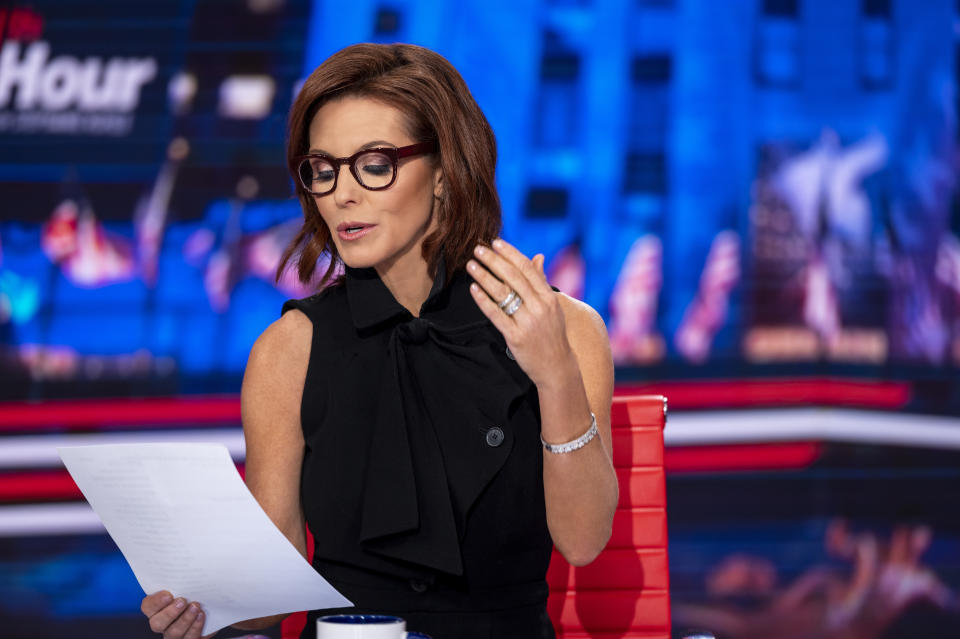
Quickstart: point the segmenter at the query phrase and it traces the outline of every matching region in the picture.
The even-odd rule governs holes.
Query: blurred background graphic
[[[12,638],[153,636],[139,614],[140,591],[130,570],[58,461],[57,445],[133,441],[221,441],[243,468],[238,391],[249,348],[287,299],[312,292],[290,273],[275,286],[271,275],[301,216],[284,163],[285,118],[300,83],[326,56],[355,41],[413,42],[439,51],[460,70],[497,134],[505,237],[529,255],[543,251],[552,283],[595,307],[606,319],[617,367],[617,393],[660,392],[671,400],[666,456],[673,612],[677,625],[706,627],[730,638],[960,637],[960,199],[957,186],[960,101],[960,2],[953,0],[521,0],[502,2],[419,0],[173,0],[143,2],[48,0],[0,3],[0,636]]]

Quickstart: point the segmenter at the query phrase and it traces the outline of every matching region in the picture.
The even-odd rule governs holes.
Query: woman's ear
[[[444,190],[443,177],[442,169],[438,166],[434,172],[434,188],[433,190],[435,199],[443,199],[444,194]]]

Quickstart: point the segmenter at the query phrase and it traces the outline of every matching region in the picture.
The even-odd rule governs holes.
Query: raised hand
[[[517,362],[535,384],[540,384],[549,379],[552,372],[563,369],[574,355],[567,339],[564,315],[557,293],[548,284],[543,268],[544,256],[538,254],[532,261],[514,247],[501,239],[495,239],[492,248],[477,246],[474,253],[476,259],[467,263],[468,273],[477,281],[469,288],[480,309],[503,335]]]

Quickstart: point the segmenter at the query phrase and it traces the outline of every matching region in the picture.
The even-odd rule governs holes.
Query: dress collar
[[[398,302],[379,276],[375,268],[356,268],[345,266],[346,292],[351,315],[354,326],[359,329],[368,328],[399,316],[411,317],[410,312]],[[445,261],[441,254],[433,284],[427,298],[421,307],[421,315],[434,306],[446,285]]]

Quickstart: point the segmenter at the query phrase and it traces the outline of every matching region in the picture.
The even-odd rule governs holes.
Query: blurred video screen
[[[723,7],[658,1],[619,3],[617,24],[598,25],[587,3],[553,3],[490,18],[479,4],[437,5],[435,16],[371,1],[350,12],[331,3],[290,0],[88,3],[48,0],[0,8],[0,337],[4,398],[235,391],[252,341],[278,315],[281,301],[313,292],[290,272],[275,285],[275,264],[302,219],[284,163],[285,118],[301,80],[327,56],[352,41],[420,41],[448,57],[461,71],[498,134],[505,235],[529,255],[544,252],[551,281],[604,315],[622,379],[806,373],[895,377],[953,376],[960,361],[960,215],[957,203],[957,40],[955,3],[848,2],[835,11],[814,2],[742,2]]]

